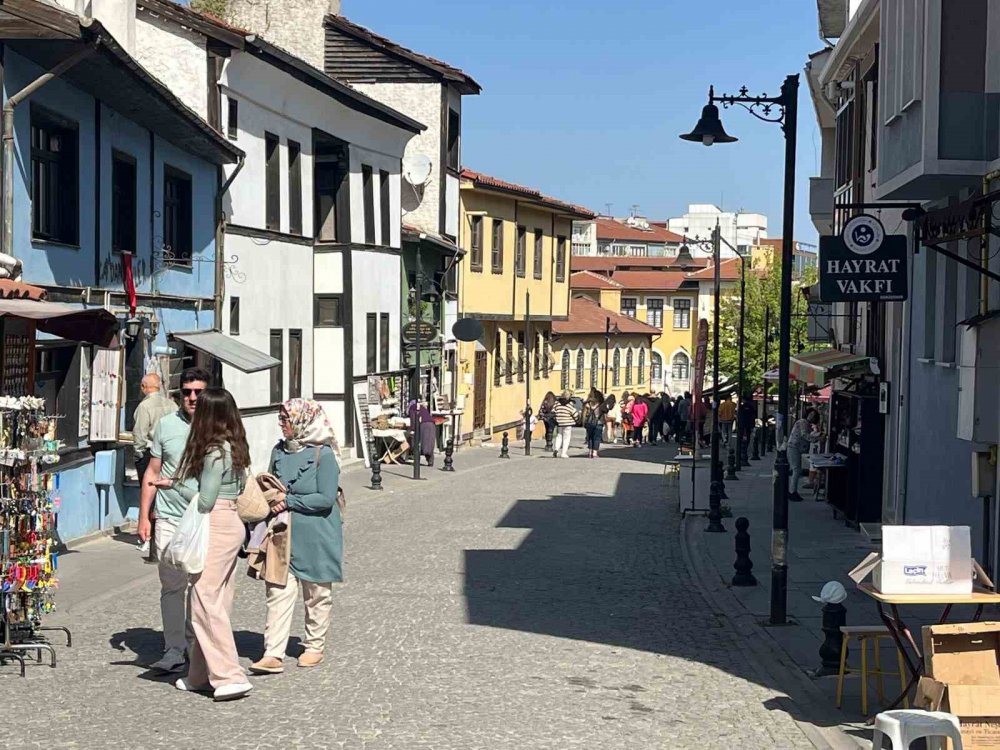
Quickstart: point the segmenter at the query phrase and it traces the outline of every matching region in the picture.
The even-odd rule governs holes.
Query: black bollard
[[[454,437],[450,438],[445,448],[445,455],[443,471],[450,472],[454,471],[453,461],[454,447]]]
[[[739,456],[740,468],[749,468],[751,465],[749,459],[749,452],[748,441],[742,438],[739,443]]]
[[[369,453],[371,465],[371,471],[370,488],[373,490],[382,490],[381,462],[375,454],[375,446],[373,440],[369,442]]]
[[[818,677],[839,674],[841,654],[844,636],[840,628],[846,624],[846,610],[843,604],[826,603],[822,608],[822,629],[825,635],[825,639],[818,650],[821,660],[821,666],[814,674]]]
[[[736,559],[733,566],[736,571],[732,579],[732,585],[742,587],[757,586],[757,581],[752,573],[753,563],[750,557],[751,545],[748,531],[749,523],[748,519],[740,516],[735,523],[737,531],[735,538],[735,545]]]
[[[501,448],[500,459],[510,459],[509,450],[509,434],[505,431],[502,436]]]
[[[734,481],[739,479],[737,473],[737,461],[738,461],[736,449],[733,443],[733,437],[731,437],[727,458],[727,466],[725,476],[725,481]]]

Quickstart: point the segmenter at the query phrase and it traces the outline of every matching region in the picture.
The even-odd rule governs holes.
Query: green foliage
[[[191,7],[200,12],[205,12],[221,19],[225,19],[228,8],[228,0],[191,0]]]
[[[745,388],[749,392],[762,383],[764,350],[766,308],[771,307],[770,321],[771,339],[768,353],[770,369],[777,366],[779,345],[778,341],[780,302],[780,264],[772,257],[765,266],[747,267],[744,338],[745,344],[744,354]],[[724,290],[720,305],[720,375],[736,379],[739,369],[739,333],[740,311],[739,282],[727,294]],[[801,279],[793,279],[791,334],[791,354],[814,348],[807,340],[807,303],[798,289],[816,282],[816,271],[809,268]]]

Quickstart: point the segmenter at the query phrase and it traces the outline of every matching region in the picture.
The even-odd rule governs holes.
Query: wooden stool
[[[836,707],[841,708],[844,681],[847,669],[847,658],[849,643],[853,638],[858,641],[861,650],[860,665],[862,714],[868,716],[868,686],[870,677],[875,675],[877,699],[881,702],[885,701],[884,693],[883,676],[896,676],[896,673],[883,671],[881,667],[881,639],[889,638],[895,650],[895,643],[891,641],[891,636],[886,626],[843,626],[839,629],[843,635],[840,664],[836,693]],[[897,650],[898,672],[901,688],[906,687],[907,681],[903,656]],[[874,654],[874,669],[868,669],[867,650],[869,641],[872,642]],[[908,702],[905,696],[903,702],[904,708],[908,707]]]

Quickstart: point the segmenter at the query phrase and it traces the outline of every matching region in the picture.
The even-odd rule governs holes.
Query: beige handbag
[[[236,500],[236,506],[239,519],[244,523],[255,524],[267,518],[270,513],[270,506],[257,478],[250,467],[247,471],[246,479],[243,490]]]

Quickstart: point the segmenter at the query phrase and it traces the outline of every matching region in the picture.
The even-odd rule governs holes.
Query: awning
[[[790,358],[790,376],[796,380],[811,386],[821,387],[835,378],[873,372],[871,365],[871,357],[844,352],[834,349],[828,349],[794,355]]]
[[[254,373],[280,366],[281,362],[271,356],[242,343],[218,331],[210,330],[184,333],[171,333],[170,337],[219,360],[246,373]]]
[[[104,308],[92,308],[88,309],[57,303],[27,299],[0,299],[0,316],[11,316],[36,321],[37,329],[70,341],[81,341],[96,344],[103,347],[111,346],[119,327],[119,323],[113,314]]]

